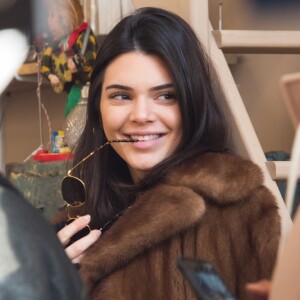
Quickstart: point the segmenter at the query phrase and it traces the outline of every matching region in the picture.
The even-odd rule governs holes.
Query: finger
[[[267,280],[261,280],[261,281],[253,283],[250,283],[246,285],[246,289],[249,296],[252,296],[252,299],[256,299],[258,300],[262,299],[267,299],[271,288],[271,282]]]
[[[86,215],[78,218],[68,225],[67,225],[62,229],[59,231],[57,235],[60,241],[63,245],[66,245],[69,241],[72,236],[81,230],[88,225],[91,219],[90,215]]]
[[[70,259],[71,261],[75,261],[75,259],[77,264],[81,261],[82,258],[83,253],[93,244],[97,241],[101,234],[101,231],[96,229],[97,230],[92,230],[88,235],[78,240],[65,249],[65,251],[67,255]],[[76,260],[80,260],[80,261],[78,261]]]
[[[73,264],[80,264],[84,256],[84,253],[82,253],[82,254],[78,256],[71,261]]]

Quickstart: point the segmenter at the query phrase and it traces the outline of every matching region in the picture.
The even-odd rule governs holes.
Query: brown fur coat
[[[87,252],[82,262],[80,271],[92,300],[139,300],[156,299],[154,300],[196,299],[187,283],[177,268],[176,261],[179,256],[196,257],[210,261],[222,276],[227,284],[238,299],[247,299],[244,289],[245,283],[257,281],[262,278],[270,278],[276,257],[280,233],[280,220],[275,200],[270,191],[264,187],[262,173],[257,166],[234,155],[207,153],[187,162],[169,174],[164,181],[142,194],[131,207]]]

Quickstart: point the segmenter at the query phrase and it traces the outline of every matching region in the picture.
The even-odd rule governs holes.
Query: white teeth
[[[158,134],[155,134],[151,135],[143,135],[145,136],[137,135],[131,135],[130,137],[135,140],[143,141],[156,139],[160,137],[160,135]]]

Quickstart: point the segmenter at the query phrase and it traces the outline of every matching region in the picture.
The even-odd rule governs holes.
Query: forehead
[[[167,66],[164,61],[157,56],[143,53],[138,51],[136,52],[131,52],[123,54],[115,58],[108,66],[105,71],[104,76],[104,84],[111,81],[115,81],[134,84],[155,84],[156,81],[161,85],[161,81],[168,82],[168,83],[172,82],[170,72]]]
[[[54,17],[56,17],[60,14],[59,13],[56,8],[55,6],[51,5],[48,10],[48,12],[49,16]]]

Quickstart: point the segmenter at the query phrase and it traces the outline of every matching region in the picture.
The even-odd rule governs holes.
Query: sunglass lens
[[[85,187],[82,181],[75,177],[67,176],[63,179],[62,184],[62,194],[63,198],[68,204],[73,205],[78,205],[78,203],[84,203],[86,199],[85,198]]]

